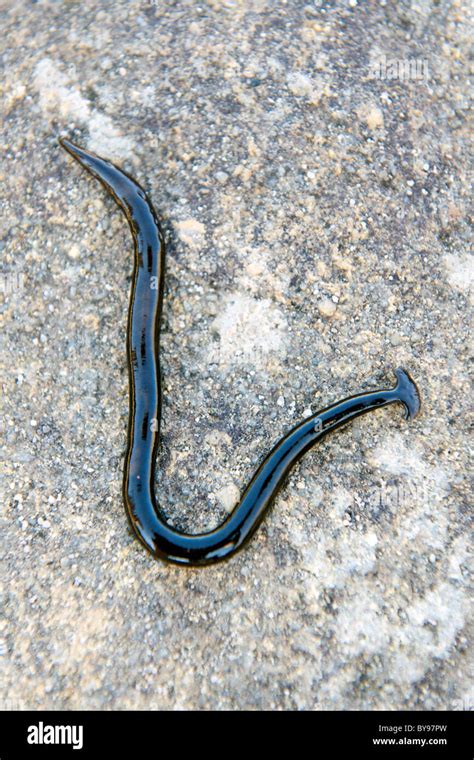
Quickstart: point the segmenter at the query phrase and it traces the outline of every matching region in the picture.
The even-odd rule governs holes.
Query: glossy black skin
[[[160,318],[163,296],[164,260],[165,251],[163,237],[155,211],[145,192],[135,180],[109,162],[62,138],[60,144],[95,177],[105,186],[125,213],[133,236],[135,253],[129,315],[127,348],[130,374],[130,411],[128,445],[124,473],[124,499],[130,522],[137,536],[154,557],[183,565],[207,565],[229,557],[246,543],[257,528],[291,468],[308,450],[329,433],[362,415],[396,402],[404,404],[407,419],[415,417],[420,407],[420,398],[416,385],[405,370],[397,369],[397,383],[394,388],[358,394],[327,407],[299,423],[277,442],[261,463],[231,514],[219,527],[208,533],[192,535],[183,533],[169,526],[157,507],[154,492],[154,474],[161,408],[159,357],[159,338]]]

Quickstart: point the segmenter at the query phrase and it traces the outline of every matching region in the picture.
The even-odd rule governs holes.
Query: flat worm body
[[[248,541],[258,526],[291,468],[312,446],[328,434],[364,414],[396,402],[404,405],[407,419],[413,418],[420,409],[420,397],[416,385],[404,369],[396,369],[397,380],[396,387],[358,394],[331,405],[300,422],[278,441],[262,461],[243,493],[239,503],[219,527],[209,532],[195,535],[182,533],[169,525],[157,506],[154,491],[154,476],[161,410],[159,355],[159,336],[163,289],[165,246],[157,215],[146,193],[135,180],[113,164],[61,138],[60,143],[87,171],[100,181],[111,194],[126,216],[134,241],[134,267],[128,321],[127,349],[130,379],[130,409],[128,443],[124,472],[124,500],[132,528],[139,539],[154,557],[183,565],[206,565],[228,558]]]

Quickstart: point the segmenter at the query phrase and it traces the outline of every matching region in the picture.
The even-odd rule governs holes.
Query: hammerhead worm
[[[127,349],[130,383],[130,408],[127,451],[124,472],[124,501],[131,525],[137,537],[154,557],[183,565],[206,565],[228,558],[246,544],[259,525],[289,471],[305,453],[328,434],[364,414],[396,402],[404,406],[406,419],[413,419],[420,409],[420,397],[416,384],[404,369],[396,369],[397,382],[394,388],[360,393],[330,405],[298,423],[275,444],[259,465],[231,514],[214,531],[198,534],[186,534],[170,526],[157,505],[154,490],[155,457],[158,445],[161,408],[159,353],[160,319],[163,297],[165,250],[164,239],[155,210],[145,191],[132,177],[110,162],[64,139],[59,142],[87,171],[101,182],[123,211],[129,224],[134,242],[134,266],[128,320]]]

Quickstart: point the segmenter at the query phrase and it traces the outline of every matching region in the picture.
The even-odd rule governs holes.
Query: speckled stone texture
[[[469,262],[467,89],[469,4],[454,0],[306,2],[241,1],[124,2],[2,2],[3,89],[2,252],[3,549],[6,608],[2,631],[2,707],[82,709],[468,709],[474,703],[468,659],[467,335],[472,269]],[[233,506],[259,460],[284,431],[310,412],[352,393],[393,382],[393,368],[404,365],[418,381],[424,401],[423,415],[409,425],[395,406],[361,419],[308,454],[292,474],[250,547],[225,564],[196,571],[155,562],[130,533],[122,504],[121,484],[128,411],[125,335],[132,258],[130,232],[112,200],[56,144],[61,133],[119,163],[147,187],[163,220],[169,245],[163,328],[164,421],[157,485],[161,505],[172,523],[192,532],[216,526]]]

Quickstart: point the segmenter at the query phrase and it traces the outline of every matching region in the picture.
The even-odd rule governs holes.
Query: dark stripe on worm
[[[159,423],[161,416],[161,401],[159,355],[160,318],[162,310],[165,251],[164,240],[155,210],[145,191],[134,179],[112,163],[64,139],[60,139],[61,145],[91,174],[101,182],[124,212],[130,227],[134,243],[134,265],[128,321],[127,348],[130,382],[130,411],[127,449],[124,472],[124,501],[131,525],[136,535],[153,556],[177,564],[194,566],[211,564],[229,557],[246,544],[259,525],[290,470],[305,453],[328,434],[364,414],[396,402],[404,406],[406,419],[413,419],[420,409],[420,396],[416,385],[407,372],[400,368],[396,370],[397,382],[394,388],[360,393],[328,406],[297,424],[278,441],[261,462],[231,514],[214,531],[198,534],[186,534],[170,526],[157,505],[154,490],[155,461],[159,439]]]

